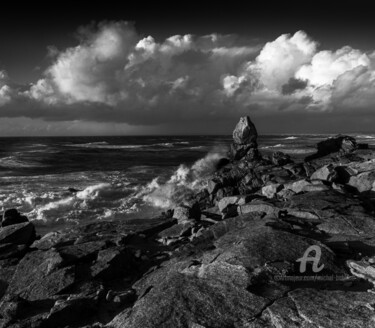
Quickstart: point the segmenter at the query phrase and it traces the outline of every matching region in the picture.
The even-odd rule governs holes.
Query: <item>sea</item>
[[[118,220],[152,218],[181,202],[185,196],[201,189],[205,184],[206,179],[213,171],[218,160],[226,155],[232,140],[231,136],[203,136],[133,136],[93,137],[22,137],[0,138],[0,210],[16,208],[30,219],[42,231],[46,232],[69,226],[101,220]],[[265,135],[257,137],[259,148],[264,154],[279,151],[287,153],[293,157],[302,158],[316,151],[316,143],[330,135]],[[358,142],[364,142],[375,145],[375,134],[373,135],[354,135]]]

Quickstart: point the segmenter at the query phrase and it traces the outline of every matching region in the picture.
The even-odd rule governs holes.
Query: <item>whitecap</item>
[[[298,139],[298,137],[292,136],[284,138],[286,140],[293,140]]]

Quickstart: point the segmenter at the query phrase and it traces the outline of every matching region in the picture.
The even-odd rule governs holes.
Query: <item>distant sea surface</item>
[[[204,184],[204,180],[213,170],[216,162],[225,155],[232,140],[231,136],[138,136],[136,137],[60,137],[0,138],[0,208],[5,209],[14,207],[25,214],[38,226],[45,231],[73,224],[78,224],[98,220],[105,220],[135,218],[150,218],[175,205],[187,194],[199,190]],[[264,152],[282,151],[296,157],[303,157],[314,152],[316,143],[328,135],[268,135],[258,137],[259,149]],[[358,142],[365,142],[375,144],[375,135],[354,135]]]

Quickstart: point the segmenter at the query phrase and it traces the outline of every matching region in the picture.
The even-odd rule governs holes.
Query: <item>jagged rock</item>
[[[61,256],[65,261],[65,262],[70,264],[75,263],[81,261],[91,261],[96,259],[98,252],[106,247],[106,241],[92,241],[94,242],[89,242],[81,244],[65,246],[58,249],[58,251]]]
[[[47,328],[62,327],[67,327],[81,323],[84,323],[92,321],[92,317],[96,314],[98,309],[95,299],[87,297],[75,297],[77,298],[72,298],[65,301],[57,301],[51,310],[46,318],[43,322],[43,327]]]
[[[28,247],[27,245],[7,244],[0,244],[0,260],[16,257],[22,257],[22,255],[26,253]]]
[[[284,153],[279,151],[273,153],[271,159],[274,165],[281,166],[294,162],[291,159],[290,155]]]
[[[329,164],[320,168],[313,173],[310,178],[312,180],[316,179],[318,180],[322,180],[332,182],[336,180],[337,178],[337,170],[336,172],[335,167],[333,164]]]
[[[199,206],[196,202],[192,207],[186,206],[179,206],[174,209],[174,213],[173,218],[177,219],[179,223],[182,223],[189,220],[189,219],[198,220],[200,219],[200,215],[201,215]]]
[[[347,184],[352,187],[356,188],[359,192],[363,192],[373,190],[375,191],[375,170],[368,172],[364,172],[354,176],[351,176]]]
[[[194,225],[192,222],[187,221],[187,222],[174,225],[171,227],[165,230],[161,231],[158,235],[158,237],[163,238],[176,238],[182,236],[187,235]]]
[[[268,215],[274,214],[278,214],[277,213],[279,209],[268,203],[261,202],[255,201],[257,202],[253,202],[243,205],[239,205],[237,208],[239,215],[256,212],[264,213]]]
[[[255,321],[251,327],[264,328],[274,328],[285,327],[290,328],[307,327],[312,328],[323,327],[327,328],[346,327],[372,327],[374,319],[373,308],[375,297],[374,293],[334,290],[320,290],[319,289],[297,289],[288,293],[287,297],[281,298],[265,309],[260,318]]]
[[[8,296],[4,298],[0,304],[0,316],[9,321],[19,318],[25,311],[28,306],[29,305],[27,301],[21,297],[17,295],[8,295]]]
[[[221,188],[222,184],[216,179],[212,179],[208,181],[207,191],[208,189],[209,194],[214,194]]]
[[[352,275],[368,281],[375,286],[375,267],[374,263],[368,263],[370,262],[364,260],[360,261],[351,260],[347,260],[346,263]]]
[[[225,327],[232,327],[239,322],[248,322],[260,312],[267,302],[264,298],[250,293],[246,289],[244,280],[235,281],[234,277],[246,274],[235,266],[226,265],[221,267],[214,264],[207,266],[200,274],[172,272],[160,281],[135,303],[131,310],[122,312],[109,323],[109,327],[143,327],[147,328],[158,327],[190,327],[198,322],[201,326],[214,328]],[[230,276],[230,272],[235,272],[234,276]],[[210,278],[205,278],[206,274]]]
[[[299,180],[295,182],[289,183],[284,185],[284,189],[287,189],[291,190],[295,193],[299,193],[305,190],[303,189],[308,186],[311,186],[312,184],[306,180],[302,179],[304,180]]]
[[[29,222],[15,224],[0,228],[0,244],[5,244],[9,243],[16,244],[24,244],[28,245],[32,244],[36,237],[35,227],[34,227],[33,223]]]
[[[246,160],[251,161],[259,158],[259,153],[257,149],[257,145],[255,144],[243,144],[245,145],[233,143],[230,148],[230,157],[234,160],[239,160],[245,157],[246,155]]]
[[[100,279],[108,280],[112,280],[121,277],[131,277],[134,273],[137,268],[135,266],[134,260],[132,256],[129,251],[120,247],[114,247],[99,251],[97,260],[91,267],[90,269],[92,277]]]
[[[265,186],[261,189],[262,195],[266,196],[267,198],[271,198],[275,197],[275,195],[284,187],[280,184],[276,183],[277,184],[270,184]]]
[[[236,189],[233,187],[229,186],[229,187],[220,188],[217,192],[215,197],[217,201],[219,201],[224,198],[226,197],[230,197],[236,195],[238,193]]]
[[[16,224],[22,223],[29,222],[28,218],[25,216],[21,215],[21,213],[19,213],[17,209],[8,209],[6,210],[5,210],[2,217],[1,226],[3,227],[11,225]]]
[[[19,263],[8,288],[8,293],[17,294],[28,300],[32,300],[45,299],[58,293],[70,286],[74,283],[75,272],[74,267],[61,268],[64,264],[63,260],[57,252],[53,251],[43,252],[45,251],[35,251],[25,255]]]
[[[245,145],[252,144],[256,143],[258,134],[254,124],[253,123],[248,116],[245,117],[241,117],[235,128],[233,132],[233,139],[236,144],[241,145]]]
[[[216,163],[215,168],[217,170],[219,170],[231,162],[230,161],[228,158],[222,158]]]
[[[50,232],[46,234],[40,239],[35,241],[31,246],[32,248],[36,248],[42,250],[47,250],[53,247],[57,247],[71,245],[76,241],[76,238],[72,237],[69,233],[65,233],[60,231],[53,231],[55,232]]]
[[[368,214],[361,204],[361,201],[348,195],[332,190],[326,190],[328,191],[313,192],[302,194],[297,194],[291,197],[289,201],[285,203],[285,207],[296,210],[305,211],[316,214],[322,222],[315,227],[319,230],[329,234],[335,234],[365,236],[372,236],[375,232],[375,221],[372,215]]]
[[[233,205],[243,205],[250,201],[250,198],[245,196],[232,196],[230,197],[225,197],[221,199],[218,203],[218,207],[221,213],[224,213],[228,206]]]
[[[306,157],[305,161],[310,161],[316,158],[322,157],[328,155],[332,153],[339,153],[346,154],[352,152],[358,148],[355,138],[349,136],[341,135],[337,135],[337,136],[329,138],[318,143],[317,146],[317,153]]]

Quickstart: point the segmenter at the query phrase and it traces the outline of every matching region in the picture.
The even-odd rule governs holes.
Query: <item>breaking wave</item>
[[[145,202],[154,206],[163,208],[167,208],[175,206],[181,203],[203,187],[206,185],[205,179],[214,171],[217,163],[224,156],[225,152],[222,150],[219,152],[210,152],[203,158],[197,161],[190,167],[184,165],[180,165],[177,170],[173,173],[167,181],[162,182],[160,177],[155,178],[148,184],[140,190],[136,197],[140,198]]]
[[[285,140],[293,140],[298,139],[298,137],[292,136],[288,137],[286,137]]]
[[[146,148],[159,147],[163,147],[170,148],[175,146],[176,145],[188,145],[191,143],[186,141],[178,142],[167,142],[163,143],[147,144],[122,145],[118,145],[108,144],[108,143],[104,141],[102,142],[95,142],[79,144],[67,144],[65,145],[69,147],[86,148],[107,149],[139,149]]]
[[[286,146],[283,144],[275,144],[277,145],[264,146],[259,149],[266,149],[277,148],[281,148]]]

